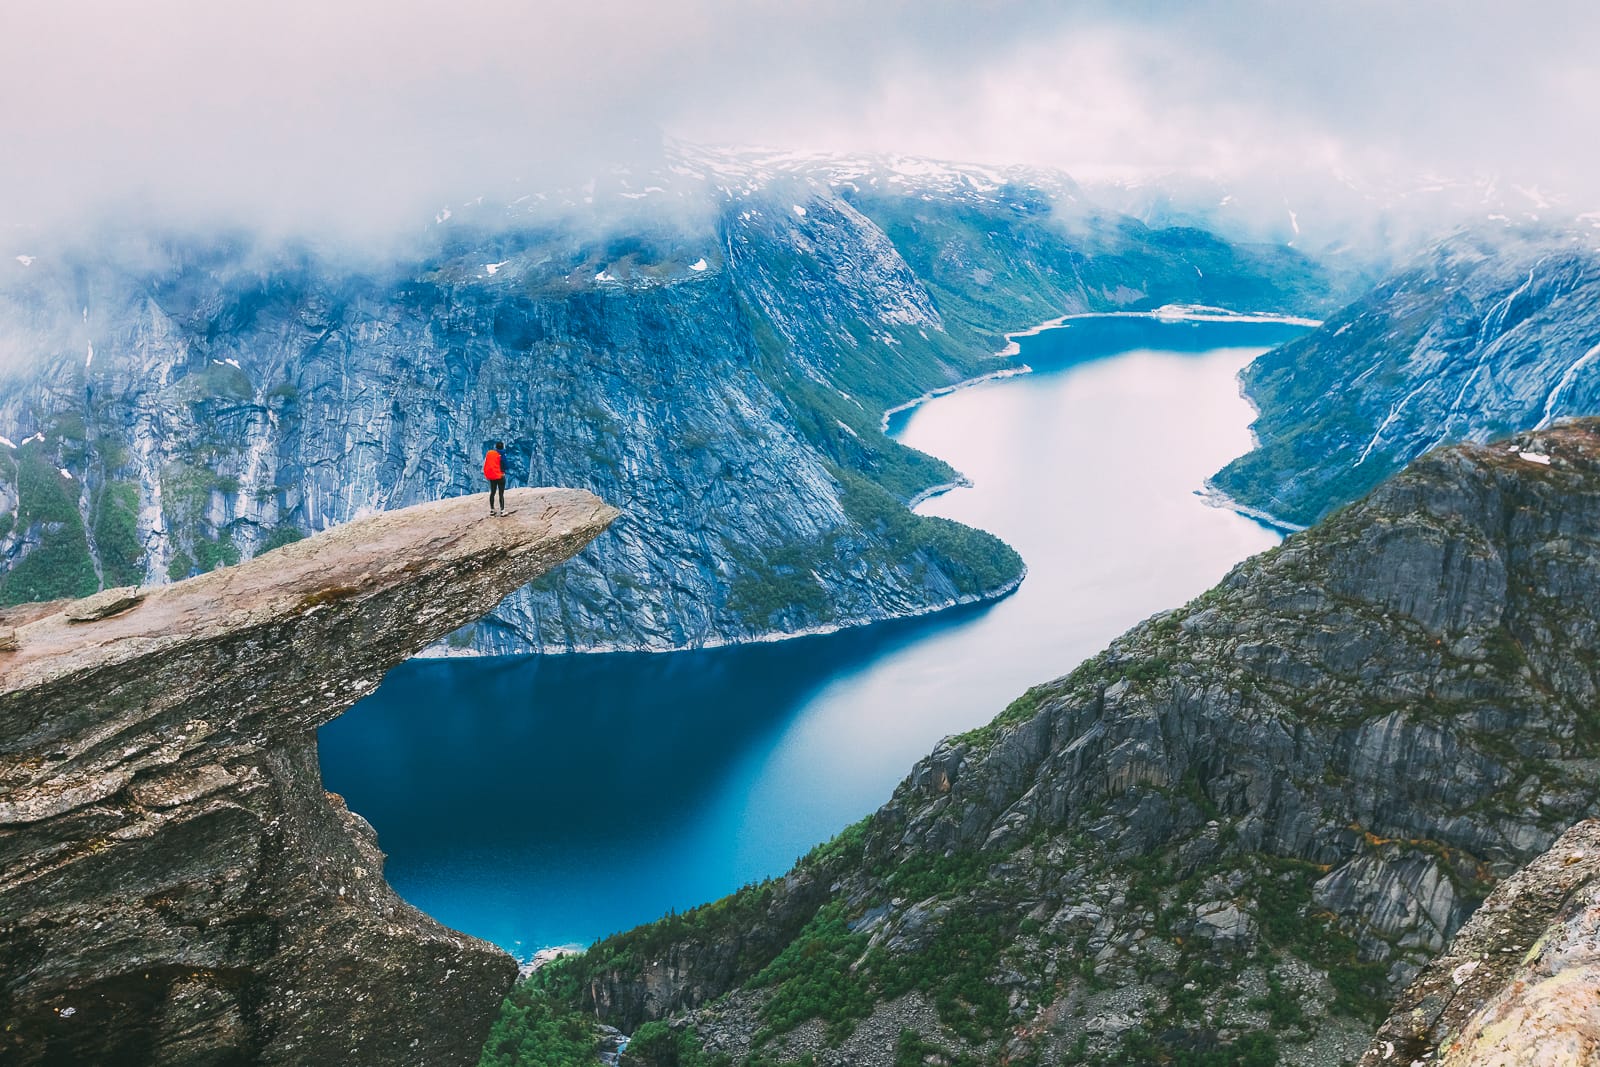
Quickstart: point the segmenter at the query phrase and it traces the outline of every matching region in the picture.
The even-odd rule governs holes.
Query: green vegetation
[[[935,1062],[942,1062],[950,1067],[978,1067],[978,1062],[968,1055],[954,1055],[938,1045],[923,1039],[915,1030],[903,1029],[898,1036],[896,1044],[894,1067],[924,1067],[931,1057]]]
[[[1311,885],[1324,872],[1313,864],[1273,857],[1259,856],[1271,873],[1254,886],[1261,932],[1267,943],[1283,949],[1326,971],[1335,990],[1334,1011],[1373,1022],[1382,1018],[1389,1004],[1385,969],[1382,964],[1360,961],[1358,944],[1337,925],[1334,915],[1312,913]]]
[[[78,509],[76,481],[60,473],[46,456],[41,443],[31,442],[18,450],[12,462],[18,501],[13,527],[38,538],[37,544],[0,580],[0,603],[6,605],[90,595],[100,587],[89,551],[85,527]]]
[[[198,535],[192,543],[193,556],[181,550],[175,553],[168,566],[168,577],[174,581],[211,571],[219,567],[236,565],[241,560],[241,554],[230,533],[225,533],[214,541]]]
[[[772,987],[772,994],[759,1013],[767,1029],[757,1036],[757,1044],[763,1043],[763,1037],[788,1031],[811,1018],[820,1018],[829,1024],[837,1037],[856,1021],[870,1014],[874,999],[861,976],[852,967],[866,947],[867,936],[850,933],[841,902],[826,904],[787,946],[749,984],[754,988]]]
[[[8,605],[50,600],[62,597],[84,597],[99,589],[81,523],[73,530],[44,534],[39,545],[30,551],[0,582],[0,604]]]
[[[1039,708],[1042,700],[1055,689],[1047,685],[1038,685],[1032,687],[1021,696],[1012,701],[1003,711],[987,724],[961,735],[957,740],[977,747],[987,747],[1007,727],[1025,722],[1032,718]]]
[[[662,1022],[653,1021],[642,1024],[633,1034],[621,1061],[624,1067],[728,1067],[732,1059],[725,1054],[710,1055],[704,1051],[697,1035],[692,1028],[672,1029]]]
[[[832,472],[844,489],[840,499],[847,516],[859,527],[879,536],[874,546],[862,556],[870,565],[914,567],[919,559],[934,562],[949,574],[962,594],[976,595],[991,593],[1022,575],[1024,563],[1014,549],[995,536],[947,519],[915,515],[882,488],[858,474],[836,467]]]
[[[946,519],[916,515],[884,489],[862,475],[834,465],[829,470],[842,485],[841,503],[852,526],[866,537],[852,535],[848,528],[834,530],[816,540],[790,543],[756,551],[739,546],[728,545],[739,568],[729,588],[729,608],[764,624],[792,610],[812,624],[831,620],[834,611],[822,576],[846,573],[862,565],[879,572],[899,570],[920,581],[931,565],[948,575],[961,595],[977,596],[991,594],[1022,575],[1023,561],[1009,545],[992,535]]]
[[[992,981],[1002,950],[1014,932],[1015,916],[1003,907],[983,912],[970,906],[954,908],[943,918],[934,937],[917,952],[901,954],[875,953],[871,964],[882,999],[891,999],[915,988],[932,999],[942,1022],[969,1042],[980,1043],[1004,1029],[1009,1020],[1006,991]]]
[[[839,535],[834,533],[813,542],[800,542],[768,547],[759,554],[746,549],[734,549],[740,567],[729,587],[728,604],[730,609],[765,625],[782,613],[799,610],[811,621],[826,622],[831,616],[831,603],[826,589],[817,576],[817,572],[835,569],[838,565],[836,550]]]
[[[1302,1027],[1305,1022],[1305,1016],[1297,997],[1287,989],[1277,974],[1269,971],[1267,977],[1269,991],[1266,996],[1252,999],[1250,1007],[1267,1012],[1273,1032],[1282,1032]]]
[[[139,500],[138,487],[131,482],[110,482],[102,487],[94,503],[92,517],[95,546],[100,560],[104,584],[108,587],[142,583],[144,572],[144,549],[138,537],[137,526]]]
[[[964,901],[934,921],[937,928],[927,943],[914,952],[898,953],[876,950],[863,957],[868,937],[851,932],[842,901],[824,905],[802,931],[748,985],[773,990],[760,1015],[765,1026],[761,1040],[788,1031],[810,1019],[821,1019],[836,1037],[846,1033],[878,1003],[916,989],[928,997],[947,1026],[971,1042],[981,1042],[1005,1027],[1009,1018],[1005,992],[990,982],[1002,950],[1016,930],[1014,908],[1001,904],[984,910]],[[868,866],[883,881],[882,895],[910,900],[948,899],[982,881],[988,862],[979,854],[964,852],[943,856],[917,853],[896,864],[886,859]],[[854,826],[829,847],[843,851],[857,831]]]
[[[208,572],[222,566],[234,566],[240,561],[241,554],[230,533],[224,533],[214,541],[203,537],[196,537],[192,545],[195,556],[195,566],[202,573]]]
[[[290,524],[279,524],[261,544],[258,550],[257,555],[303,540],[306,536],[305,532]]]
[[[239,485],[236,478],[217,474],[206,465],[207,457],[202,454],[205,450],[198,450],[190,462],[172,462],[162,470],[162,503],[172,529],[182,531],[199,529],[203,523],[213,492],[238,493]]]
[[[612,972],[626,972],[639,966],[642,961],[659,956],[675,943],[712,937],[772,924],[769,912],[776,890],[773,880],[745,886],[733,894],[683,913],[672,913],[662,919],[601,940],[580,955],[565,957],[538,970],[529,980],[529,984],[550,994],[562,1003],[578,1004],[591,981]],[[794,917],[792,930],[773,930],[770,940],[743,939],[736,965],[739,975],[752,976],[769,962],[787,935],[792,936],[814,914],[801,911]]]
[[[956,480],[957,472],[944,461],[900,444],[882,433],[880,416],[856,399],[846,399],[836,391],[790,373],[779,384],[780,392],[800,434],[833,462],[861,474],[901,501],[908,500],[924,489]]]
[[[852,865],[860,863],[864,856],[866,833],[872,822],[872,816],[866,816],[842,830],[831,839],[816,846],[802,858],[797,866],[809,869],[826,869],[841,865]]]
[[[493,1023],[480,1057],[479,1067],[591,1067],[596,1061],[597,1039],[592,1021],[581,1013],[567,1010],[541,989],[525,983],[517,986],[503,1002],[499,1014]]]
[[[755,308],[741,301],[741,315],[755,346],[755,370],[781,400],[801,436],[828,459],[830,472],[843,487],[842,501],[849,523],[869,536],[863,539],[842,528],[815,540],[732,552],[738,568],[729,593],[729,608],[767,626],[786,612],[797,612],[808,625],[830,621],[834,611],[822,576],[849,572],[863,563],[876,570],[903,570],[919,582],[930,565],[945,571],[961,595],[990,594],[1022,575],[1022,559],[1000,539],[949,520],[913,515],[904,503],[928,487],[955,480],[956,472],[942,461],[897,443],[882,432],[880,411],[928,391],[994,368],[989,340],[970,334],[937,333],[932,340],[910,331],[888,346],[878,334],[846,324],[856,341],[831,352],[830,389],[802,373],[781,337]]]
[[[23,527],[55,523],[68,524],[81,520],[78,510],[77,482],[59,472],[45,455],[42,444],[30,443],[18,451],[14,464],[18,496],[17,521]]]
[[[1276,1038],[1267,1034],[1247,1034],[1230,1044],[1201,1048],[1168,1043],[1168,1036],[1156,1037],[1137,1029],[1126,1034],[1117,1053],[1106,1062],[1117,1067],[1150,1067],[1157,1064],[1166,1067],[1277,1067],[1278,1055]]]
[[[169,563],[167,571],[169,579],[173,581],[179,581],[196,573],[197,569],[194,560],[186,553],[180,549],[173,556]]]
[[[919,851],[897,861],[883,859],[867,868],[873,875],[883,880],[885,894],[891,897],[901,897],[913,901],[921,901],[937,895],[949,895],[969,887],[980,881],[990,861],[981,853],[970,851],[957,851],[946,854]]]

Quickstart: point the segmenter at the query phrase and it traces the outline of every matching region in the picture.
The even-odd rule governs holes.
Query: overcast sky
[[[438,205],[488,191],[511,177],[555,183],[638,155],[665,134],[692,141],[925,154],[945,158],[1058,165],[1083,175],[1193,169],[1219,174],[1341,170],[1364,177],[1501,172],[1507,180],[1567,191],[1599,207],[1600,5],[1582,2],[1301,2],[1138,3],[663,0],[642,3],[366,0],[299,2],[0,0],[0,221],[29,225],[132,204],[275,226],[379,229],[411,225]]]

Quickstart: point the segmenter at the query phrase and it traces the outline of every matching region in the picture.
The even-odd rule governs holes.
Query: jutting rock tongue
[[[488,519],[481,495],[425,504],[347,524],[234,567],[138,595],[25,606],[0,613],[0,629],[14,631],[0,654],[0,1056],[5,1063],[309,1064],[474,1064],[491,1015],[516,974],[512,958],[492,946],[446,929],[398,899],[382,877],[382,857],[370,827],[321,786],[314,731],[376,688],[388,668],[494,607],[506,595],[581,550],[619,514],[584,491],[522,489],[507,493],[512,516]]]

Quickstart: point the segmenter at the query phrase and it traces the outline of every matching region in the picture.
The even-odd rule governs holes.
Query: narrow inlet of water
[[[1237,514],[1207,506],[1195,493],[1207,476],[1250,447],[1251,408],[1239,397],[1236,375],[1254,355],[1299,333],[1295,327],[1114,317],[1082,319],[1022,340],[1019,360],[1036,371],[963,389],[896,416],[890,427],[900,441],[944,458],[974,482],[918,507],[999,534],[1022,553],[1030,572],[1018,592],[998,603],[794,641],[681,653],[410,661],[394,670],[380,690],[319,733],[325,782],[377,828],[390,882],[407,900],[447,925],[498,943],[523,959],[545,945],[583,943],[726,894],[745,883],[782,872],[808,849],[882,804],[912,765],[944,736],[984,724],[1031,684],[1063,675],[1133,623],[1205,591],[1235,563],[1276,543],[1277,534]]]

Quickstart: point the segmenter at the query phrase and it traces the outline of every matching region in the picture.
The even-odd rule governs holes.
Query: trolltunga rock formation
[[[494,607],[503,597],[582,549],[619,514],[585,491],[523,489],[508,494],[514,514],[489,521],[481,497],[438,501],[350,523],[247,562],[136,596],[29,605],[0,613],[0,629],[13,631],[0,652],[0,1061],[18,1064],[453,1064],[474,1062],[491,1014],[516,974],[513,959],[492,946],[444,928],[400,900],[386,883],[373,829],[321,786],[315,731],[375,689],[391,666]]]

